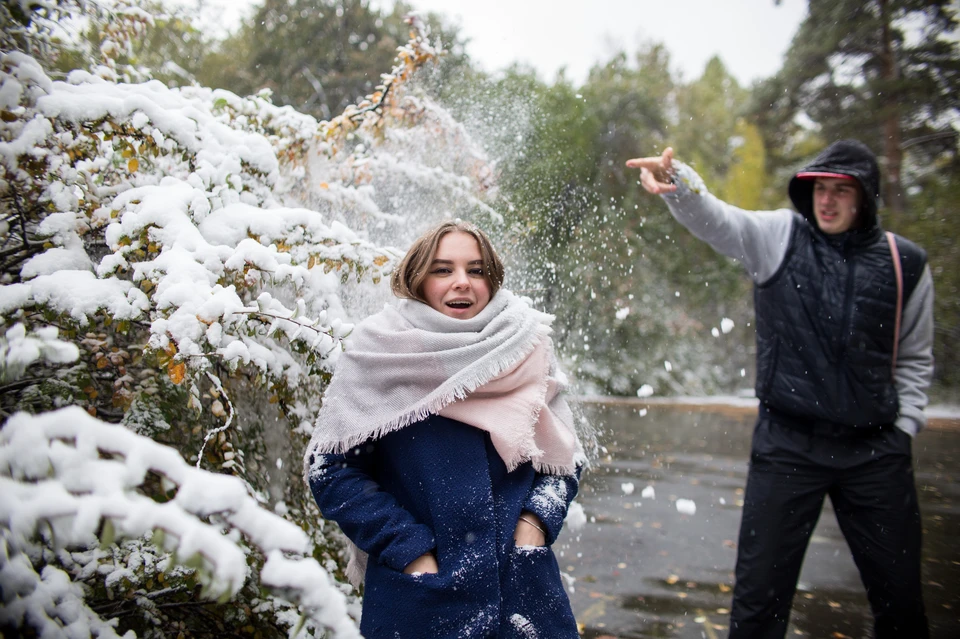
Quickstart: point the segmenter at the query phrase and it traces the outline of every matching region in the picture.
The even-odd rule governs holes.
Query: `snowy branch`
[[[44,586],[45,575],[37,576],[21,559],[46,528],[58,547],[84,547],[95,543],[110,544],[119,538],[138,538],[159,533],[159,543],[171,550],[179,563],[197,568],[209,597],[235,596],[249,575],[245,552],[228,534],[235,529],[267,555],[264,583],[282,588],[284,596],[304,603],[304,612],[320,625],[337,629],[337,636],[359,636],[347,615],[343,595],[331,585],[329,577],[312,558],[302,557],[309,549],[308,537],[297,526],[261,508],[239,478],[199,470],[188,465],[175,450],[115,425],[100,422],[76,407],[34,417],[24,414],[13,416],[0,431],[0,520],[5,556],[0,558],[0,585],[4,593],[26,593],[6,602],[4,615],[26,614],[49,618],[41,603],[49,598],[33,595]],[[150,472],[160,477],[173,498],[162,504],[138,492]],[[298,560],[284,559],[284,552],[302,556]],[[283,564],[283,579],[272,564]]]

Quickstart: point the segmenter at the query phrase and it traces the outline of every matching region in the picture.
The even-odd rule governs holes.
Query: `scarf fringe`
[[[575,457],[574,466],[570,467],[560,464],[546,464],[535,461],[532,462],[534,469],[541,474],[552,475],[572,475],[576,473],[576,468],[582,463]]]
[[[528,357],[539,344],[553,332],[550,326],[541,322],[536,325],[532,339],[520,349],[516,349],[512,355],[506,358],[492,362],[468,379],[459,382],[442,395],[424,404],[412,408],[398,417],[367,432],[355,435],[341,441],[322,443],[319,439],[320,430],[316,429],[304,457],[304,479],[309,488],[310,473],[318,463],[317,456],[329,454],[343,454],[370,439],[379,439],[388,434],[438,413],[446,406],[456,401],[462,400],[479,387],[514,367]],[[531,423],[535,423],[545,403],[541,401],[535,409]],[[545,398],[549,380],[544,378],[541,399]],[[513,468],[527,460],[522,458]],[[311,457],[315,462],[310,463]]]
[[[504,460],[508,472],[512,472],[522,463],[529,461],[534,462],[535,468],[541,470],[537,467],[538,463],[535,459],[535,455],[544,453],[535,445],[534,433],[528,433],[525,449],[509,460]],[[528,420],[529,424],[536,425],[542,411],[546,406],[550,377],[551,362],[547,361],[547,372],[538,383],[538,391],[537,400],[532,407]],[[563,472],[540,471],[548,474],[571,474],[575,470],[571,470]],[[553,468],[553,465],[539,464],[543,468]],[[529,356],[537,346],[536,342],[533,349],[523,357]]]

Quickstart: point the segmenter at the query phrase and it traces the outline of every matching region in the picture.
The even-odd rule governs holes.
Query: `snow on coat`
[[[557,539],[570,503],[578,491],[577,475],[540,475],[528,461],[509,473],[485,431],[436,415],[340,454],[323,455],[310,475],[310,486],[323,515],[339,524],[346,535],[369,556],[360,629],[365,637],[398,639],[491,637],[517,639],[575,639],[579,635],[551,545]],[[545,547],[516,547],[512,536],[522,510],[535,512],[547,530]],[[401,572],[411,561],[432,550],[437,556],[439,573],[413,576]]]

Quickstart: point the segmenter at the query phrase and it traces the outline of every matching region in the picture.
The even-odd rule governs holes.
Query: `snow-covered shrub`
[[[277,588],[289,602],[306,604],[303,609],[315,627],[332,629],[337,637],[360,636],[346,614],[346,600],[314,558],[304,558],[311,542],[301,528],[261,507],[241,479],[188,466],[175,450],[119,426],[98,421],[76,406],[34,417],[21,413],[11,418],[0,432],[0,585],[4,597],[0,628],[34,627],[41,633],[114,636],[116,623],[103,622],[84,602],[82,589],[70,585],[72,575],[57,566],[56,553],[44,558],[44,552],[112,546],[117,539],[137,540],[152,534],[154,546],[171,551],[155,568],[175,575],[178,565],[190,567],[206,596],[226,600],[237,595],[250,576],[248,550],[238,543],[240,535],[267,556],[259,578],[263,585]],[[132,577],[129,567],[111,566],[105,576],[105,589]],[[129,602],[149,610],[156,593],[136,593]],[[150,479],[160,482],[161,491],[153,498],[142,490]],[[172,575],[170,589],[187,588],[189,582]],[[38,574],[33,563],[45,564]]]
[[[325,526],[299,476],[300,458],[325,386],[356,319],[385,297],[383,283],[408,240],[442,215],[497,215],[488,203],[495,195],[491,168],[460,126],[431,101],[406,89],[413,73],[439,54],[417,19],[395,67],[370,97],[327,123],[270,102],[268,94],[245,97],[197,86],[173,88],[149,79],[149,71],[115,63],[124,46],[151,18],[130,3],[96,3],[97,13],[79,14],[86,3],[64,0],[47,4],[5,3],[37,14],[3,40],[0,52],[0,333],[0,409],[8,419],[1,430],[0,587],[4,598],[2,628],[79,628],[77,636],[107,636],[127,628],[141,636],[216,634],[226,626],[265,636],[301,629],[346,628],[339,590],[356,597],[344,583],[327,586],[328,573],[338,578],[339,534]],[[59,81],[44,67],[58,39],[48,35],[68,22],[102,21],[99,56]],[[215,611],[199,595],[231,600]]]

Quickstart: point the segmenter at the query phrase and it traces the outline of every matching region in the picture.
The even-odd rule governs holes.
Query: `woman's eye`
[[[441,275],[443,274],[447,274],[451,272],[449,268],[444,267],[440,267],[431,271],[432,274],[437,274]]]
[[[468,272],[472,275],[482,277],[484,273],[482,268],[474,268],[476,269],[472,269]]]

